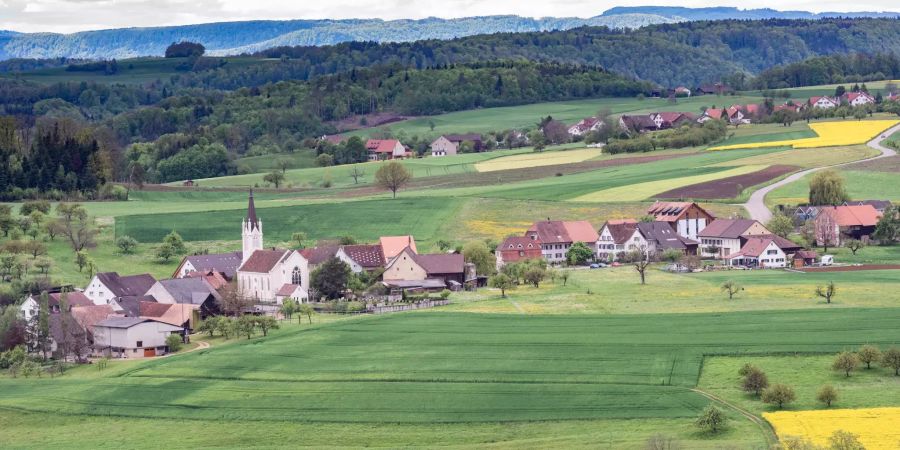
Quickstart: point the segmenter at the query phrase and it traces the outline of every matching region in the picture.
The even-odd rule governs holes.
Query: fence
[[[374,314],[379,314],[414,310],[431,308],[437,306],[441,306],[449,304],[449,300],[431,300],[427,301],[423,301],[409,304],[402,304],[378,306],[373,305],[367,306],[367,312]]]

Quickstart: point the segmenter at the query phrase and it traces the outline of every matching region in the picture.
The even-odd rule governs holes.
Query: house
[[[384,268],[386,261],[381,245],[376,245],[365,244],[363,245],[344,245],[340,247],[335,256],[350,266],[351,270],[355,273],[360,273],[364,271],[369,272],[375,271]]]
[[[497,248],[495,252],[497,270],[506,265],[528,260],[542,258],[542,244],[540,240],[534,240],[527,237],[519,236],[510,236],[505,239]]]
[[[647,243],[637,226],[638,222],[632,219],[623,219],[621,220],[609,220],[602,226],[599,233],[598,250],[598,259],[602,261],[607,261],[612,262],[618,259],[620,254],[641,249],[646,247]]]
[[[340,245],[334,244],[325,244],[314,247],[306,248],[300,250],[300,254],[306,259],[310,267],[309,268],[310,272],[326,261],[334,257],[340,248]]]
[[[150,274],[143,274],[127,276],[121,276],[115,272],[104,272],[94,275],[84,290],[84,294],[96,305],[111,304],[115,303],[115,301],[124,297],[139,296],[144,295],[147,291],[157,280]]]
[[[692,93],[691,90],[683,86],[677,86],[673,91],[676,96],[683,97],[690,97]]]
[[[644,115],[622,115],[619,120],[619,123],[622,128],[631,132],[641,133],[649,131],[657,130],[658,128],[657,124],[649,114]]]
[[[182,278],[187,276],[193,272],[203,272],[216,271],[224,275],[227,280],[233,279],[236,274],[237,269],[241,264],[243,257],[242,251],[216,254],[206,254],[185,256],[173,274],[171,278]]]
[[[860,201],[848,201],[843,203],[844,206],[856,206],[869,205],[873,207],[879,213],[883,215],[885,211],[889,209],[893,206],[891,201],[887,200],[864,200]]]
[[[157,303],[166,304],[183,304],[196,306],[201,319],[211,316],[220,314],[219,304],[223,298],[218,292],[205,278],[192,277],[161,280],[148,290],[147,294],[153,297]]]
[[[783,110],[786,111],[790,111],[795,113],[799,113],[802,109],[803,105],[799,105],[790,103],[786,103],[781,105],[777,105],[773,107],[773,114]]]
[[[656,125],[657,129],[662,129],[677,128],[684,124],[691,123],[697,120],[696,116],[690,113],[676,112],[659,112],[657,113],[652,113],[649,115]]]
[[[298,251],[293,250],[263,249],[263,235],[261,222],[256,214],[252,190],[249,196],[247,218],[242,220],[242,235],[243,261],[237,270],[238,290],[241,294],[265,303],[277,303],[277,294],[287,284],[295,285],[301,288],[303,293],[302,298],[307,298],[310,276],[309,261]]]
[[[94,327],[100,322],[109,318],[116,317],[125,317],[121,314],[118,314],[111,305],[93,305],[89,306],[79,306],[70,308],[70,314],[81,327],[86,330],[89,342],[93,342]]]
[[[731,266],[759,267],[760,268],[782,268],[787,266],[787,254],[778,244],[774,236],[770,235],[768,236],[757,236],[749,237],[739,251],[733,253],[725,256],[726,263]]]
[[[568,249],[576,242],[583,242],[596,253],[599,234],[588,221],[552,221],[548,220],[534,223],[527,231],[525,236],[530,239],[541,243],[543,257],[550,263],[561,263],[565,261]]]
[[[207,270],[209,271],[197,272],[191,272],[184,278],[199,278],[203,279],[213,287],[217,291],[223,288],[229,284],[229,280],[221,273],[215,270]]]
[[[183,180],[182,185],[184,187],[193,187],[195,184],[194,180],[189,179],[184,181]]]
[[[465,261],[463,256],[459,254],[432,254],[420,255],[408,247],[391,260],[385,268],[383,279],[387,287],[408,289],[415,286],[408,283],[390,283],[395,282],[424,282],[433,289],[440,285],[442,289],[453,283],[464,284]]]
[[[794,268],[800,268],[813,265],[816,263],[818,257],[817,253],[813,250],[801,250],[794,253],[794,255],[792,259]]]
[[[700,117],[695,120],[699,123],[704,123],[710,120],[722,120],[733,123],[732,120],[732,115],[736,111],[732,110],[730,113],[728,109],[712,108],[707,108]]]
[[[118,314],[128,317],[136,317],[140,316],[140,306],[142,302],[149,302],[156,303],[156,299],[151,295],[146,295],[142,296],[130,296],[119,298],[111,305]]]
[[[200,311],[196,305],[178,304],[170,304],[150,302],[142,302],[140,305],[140,313],[139,317],[155,320],[184,329],[191,330],[195,328],[195,320],[200,317],[195,317],[195,312]]]
[[[694,92],[698,95],[723,95],[733,93],[734,91],[731,87],[727,85],[720,82],[708,84],[701,84]]]
[[[430,148],[432,152],[432,156],[445,156],[458,154],[460,145],[464,142],[470,142],[474,151],[478,152],[482,151],[484,147],[484,143],[481,135],[472,133],[473,134],[459,134],[443,135],[430,144]]]
[[[398,139],[370,139],[366,141],[366,146],[369,161],[402,159],[412,156]]]
[[[684,237],[675,231],[668,222],[655,221],[653,222],[643,222],[637,223],[637,229],[646,243],[643,249],[652,254],[659,254],[669,250],[676,250],[688,255],[696,255],[699,243],[695,240]]]
[[[840,246],[847,239],[857,239],[865,242],[869,240],[871,235],[874,231],[881,214],[871,205],[840,206],[833,206],[819,207],[819,212],[815,219],[815,230],[817,245]]]
[[[58,292],[54,292],[48,293],[48,306],[51,314],[61,313],[62,309],[61,305],[63,301],[68,305],[65,312],[68,312],[72,307],[93,305],[94,303],[81,292],[75,291],[66,293]],[[40,295],[30,295],[19,307],[21,316],[26,323],[30,322],[36,317],[40,310]]]
[[[385,262],[389,262],[401,252],[408,247],[415,253],[418,253],[417,250],[414,238],[410,235],[406,235],[404,236],[392,236],[380,237],[379,242]]]
[[[678,234],[693,240],[697,240],[699,232],[715,219],[715,216],[708,212],[697,204],[690,202],[656,202],[647,210],[647,214],[653,216],[655,220],[669,223]]]
[[[842,100],[847,102],[851,106],[861,106],[875,103],[875,98],[866,92],[860,91],[858,92],[847,92],[842,96]]]
[[[795,223],[803,223],[809,220],[813,220],[818,215],[819,211],[819,206],[798,206],[794,211],[793,215]]]
[[[587,133],[601,129],[605,123],[596,117],[589,117],[581,120],[567,129],[570,136],[582,136]]]
[[[702,245],[701,250],[701,256],[708,257],[723,258],[738,251],[743,245],[742,239],[746,236],[755,236],[772,234],[766,227],[756,220],[744,219],[715,219],[698,233],[698,237]],[[715,248],[716,252],[710,252],[709,248]]]
[[[183,328],[152,319],[137,317],[121,317],[103,320],[95,325],[93,334],[94,338],[94,348],[96,353],[111,357],[131,359],[164,355],[169,351],[165,339],[172,334],[179,335]]]
[[[86,330],[75,320],[70,311],[66,311],[48,316],[48,323],[50,335],[50,345],[49,352],[56,358],[67,359],[71,356],[77,361],[83,361],[86,356],[90,353],[90,342]],[[37,353],[37,349],[33,348],[29,348],[29,352],[33,353]]]
[[[840,106],[840,100],[832,97],[824,96],[815,96],[808,99],[808,104],[810,107],[824,109],[831,109]]]

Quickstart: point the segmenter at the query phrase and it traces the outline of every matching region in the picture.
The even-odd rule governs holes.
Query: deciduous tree
[[[846,190],[844,179],[836,170],[830,169],[825,169],[814,174],[809,184],[809,204],[819,206],[830,205],[837,206],[849,200],[849,196]]]
[[[311,281],[310,285],[322,296],[328,299],[338,299],[343,297],[347,289],[351,271],[350,267],[346,263],[335,257],[332,257],[320,265],[311,275]]]
[[[876,347],[872,345],[863,345],[857,352],[857,356],[860,362],[865,364],[867,370],[871,368],[871,363],[878,363],[882,356],[881,351]]]
[[[495,259],[486,245],[483,241],[473,241],[466,244],[463,248],[463,255],[466,262],[474,264],[476,268],[476,272],[480,275],[489,276],[494,273],[496,267]]]
[[[892,347],[883,353],[881,360],[881,365],[895,370],[895,376],[900,376],[900,348]]]
[[[510,277],[503,273],[500,273],[490,278],[490,286],[497,289],[501,289],[501,296],[506,299],[506,291],[509,290],[514,289],[516,285]]]
[[[595,254],[594,252],[589,246],[583,242],[576,242],[571,245],[566,254],[566,258],[569,265],[582,265],[594,259]]]
[[[841,352],[836,357],[832,365],[833,370],[845,373],[845,377],[850,377],[851,372],[856,369],[859,363],[858,357],[854,354],[850,352]]]
[[[794,231],[794,227],[792,219],[780,212],[776,212],[766,224],[766,228],[774,234],[786,238]]]
[[[393,198],[396,198],[397,191],[409,183],[412,178],[412,174],[400,163],[395,161],[391,161],[386,163],[379,168],[375,175],[375,181],[377,185],[392,192]]]
[[[766,389],[762,393],[762,402],[769,404],[777,404],[778,409],[782,409],[784,405],[793,402],[796,397],[794,390],[789,386],[782,384],[776,384]]]
[[[732,280],[727,280],[722,284],[721,289],[722,291],[727,293],[730,301],[732,300],[734,295],[743,289],[738,283]]]
[[[815,292],[816,296],[826,299],[826,303],[830,304],[833,298],[836,294],[836,287],[833,281],[829,281],[826,286],[817,286]]]
[[[830,384],[826,384],[821,387],[818,391],[816,395],[816,400],[826,405],[826,407],[831,407],[834,402],[838,400],[838,394],[836,389]]]
[[[715,406],[710,404],[703,410],[698,418],[695,422],[695,425],[705,431],[712,433],[717,433],[725,427],[727,426],[727,417],[724,412]]]
[[[751,392],[755,395],[759,396],[761,391],[769,386],[767,375],[761,370],[755,367],[751,367],[746,374],[742,382],[742,387],[744,391]]]
[[[275,169],[263,176],[263,181],[269,183],[273,185],[275,189],[279,189],[282,183],[285,179],[285,174],[282,170]],[[319,156],[325,156],[324,154]]]

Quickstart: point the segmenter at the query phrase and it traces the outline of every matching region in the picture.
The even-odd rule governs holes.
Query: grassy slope
[[[896,182],[898,174],[890,172],[883,172],[848,170],[839,170],[845,180],[848,193],[852,199],[862,200],[877,199],[890,200],[894,202],[900,201],[900,187]],[[797,181],[775,190],[767,197],[767,201],[774,204],[796,204],[806,202],[808,198],[809,188],[809,181],[812,175],[808,175]]]

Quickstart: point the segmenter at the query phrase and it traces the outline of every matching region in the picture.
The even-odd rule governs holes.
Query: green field
[[[838,170],[845,180],[848,193],[852,200],[889,200],[893,202],[900,202],[900,187],[897,183],[897,172],[886,172],[851,170]],[[808,175],[799,180],[775,190],[767,196],[767,202],[774,204],[798,204],[807,202],[809,191],[809,181],[813,175]]]
[[[287,154],[254,156],[239,158],[234,161],[239,170],[248,173],[254,173],[267,172],[276,169],[280,169],[279,164],[284,161],[289,164],[288,168],[301,168],[316,167],[315,159],[316,155],[315,150],[311,149],[300,149],[295,152]]]

